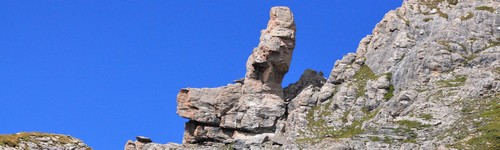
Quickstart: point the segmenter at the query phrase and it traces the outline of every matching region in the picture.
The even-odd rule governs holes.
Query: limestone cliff
[[[307,69],[299,81],[285,88],[281,88],[281,82],[289,67],[295,43],[295,26],[290,9],[285,7],[273,7],[267,29],[263,30],[258,47],[254,49],[247,62],[247,72],[244,79],[223,87],[215,88],[191,88],[181,89],[177,98],[179,115],[188,119],[183,144],[165,144],[134,142],[128,141],[126,149],[130,150],[141,149],[500,149],[500,115],[500,2],[496,0],[405,0],[400,8],[387,13],[371,34],[362,39],[356,52],[348,54],[335,63],[328,79],[322,78],[323,74]]]

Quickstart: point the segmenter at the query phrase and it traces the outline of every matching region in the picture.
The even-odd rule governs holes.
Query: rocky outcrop
[[[246,67],[247,71],[243,82],[228,85],[223,87],[215,88],[191,88],[181,89],[177,97],[178,105],[178,109],[177,113],[181,116],[191,120],[186,125],[186,131],[184,137],[183,143],[207,143],[214,142],[233,143],[239,140],[256,143],[261,143],[270,137],[274,135],[278,119],[282,118],[285,113],[286,109],[283,92],[281,85],[283,77],[287,73],[290,66],[293,50],[295,46],[295,25],[292,14],[289,8],[285,7],[272,7],[270,15],[270,20],[267,28],[261,32],[260,42],[257,48],[254,49],[247,62]]]
[[[299,81],[282,89],[281,84],[284,74],[288,71],[295,41],[295,27],[290,9],[283,7],[275,7],[271,9],[271,19],[266,30],[262,30],[261,41],[252,53],[247,62],[247,72],[244,79],[223,87],[215,88],[183,88],[178,95],[178,114],[188,119],[182,145],[170,144],[165,145],[150,143],[145,145],[162,147],[160,149],[221,149],[225,148],[240,149],[448,149],[499,149],[500,83],[500,2],[493,0],[405,0],[400,8],[387,13],[371,34],[362,39],[355,53],[346,54],[341,60],[336,61],[328,79],[323,78],[323,74],[310,70],[306,70]]]
[[[80,140],[66,135],[54,134],[41,133],[35,132],[22,132],[14,134],[6,135],[0,135],[0,150],[27,150],[25,149],[34,150],[43,150],[47,149],[52,150],[91,150],[91,148],[85,144]]]
[[[292,103],[316,97],[320,101],[298,109],[290,106],[288,112],[297,112],[286,122],[297,121],[286,129],[290,134],[291,148],[318,149],[328,148],[375,149],[495,149],[499,148],[498,139],[487,137],[498,137],[498,117],[487,116],[483,114],[488,113],[500,116],[497,105],[500,102],[498,72],[500,60],[500,44],[499,2],[491,0],[478,1],[462,0],[406,0],[400,8],[389,12],[375,28],[372,34],[362,39],[356,53],[348,54],[341,60],[337,61],[326,83],[318,90],[313,90],[308,98],[292,100]],[[474,123],[489,127],[474,127]]]

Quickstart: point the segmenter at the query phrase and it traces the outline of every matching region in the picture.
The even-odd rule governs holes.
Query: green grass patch
[[[365,92],[365,88],[367,81],[377,79],[377,77],[370,68],[366,65],[362,65],[360,69],[355,73],[354,77],[355,81],[355,85],[357,89],[356,96],[357,97],[359,97],[364,96]]]
[[[347,123],[348,121],[348,119],[347,118],[350,112],[351,111],[345,111],[343,114],[342,118],[341,116],[341,120],[343,123]]]
[[[429,7],[437,7],[438,4],[446,1],[448,4],[453,5],[454,5],[458,4],[458,0],[419,0],[419,3],[422,4],[427,5]]]
[[[468,63],[478,57],[477,56],[476,54],[472,54],[468,56],[463,56],[465,59],[465,61],[461,62],[465,65],[468,64]]]
[[[392,139],[387,136],[384,136],[382,143],[383,141],[383,143],[392,144],[393,143]]]
[[[423,20],[424,22],[428,22],[433,20],[433,18],[424,18]]]
[[[445,50],[451,51],[452,47],[451,49],[451,46],[448,41],[438,41],[437,43],[441,45],[447,49]]]
[[[483,118],[485,123],[485,124],[479,127],[478,130],[481,134],[480,136],[472,138],[465,143],[475,148],[480,149],[500,149],[500,105],[499,103],[500,101],[498,97],[496,100],[491,103],[491,107],[488,108],[478,115]]]
[[[498,67],[493,70],[493,71],[498,74],[500,74],[500,67]]]
[[[401,135],[405,137],[405,139],[400,142],[407,143],[416,143],[417,136],[418,136],[413,129],[420,130],[431,127],[431,125],[425,124],[421,124],[420,122],[416,121],[405,120],[396,121],[398,122],[396,123],[400,125],[400,127],[395,129],[395,132],[399,135]]]
[[[447,19],[449,18],[448,14],[447,14],[443,12],[439,9],[438,8],[438,13],[440,17]]]
[[[422,114],[417,117],[424,119],[425,120],[430,120],[434,117],[430,114]]]
[[[393,85],[392,84],[390,85],[389,86],[388,92],[384,94],[384,99],[387,101],[391,99],[394,95],[394,93],[393,93],[395,89]]]
[[[462,86],[464,85],[466,80],[467,80],[467,77],[465,76],[458,76],[457,78],[449,80],[445,80],[439,81],[437,82],[444,87],[455,87]]]
[[[460,17],[461,21],[469,20],[469,19],[473,18],[474,14],[470,12],[469,12],[463,16]]]
[[[386,101],[390,100],[394,95],[394,91],[395,89],[393,85],[391,84],[390,84],[387,90],[388,90],[386,94],[385,92],[383,99]],[[392,79],[392,73],[390,72],[385,74],[384,74],[388,81],[390,82]]]
[[[398,135],[403,136],[406,138],[402,140],[398,140],[404,143],[416,143],[416,139],[418,135],[412,130],[410,130],[412,129],[405,126],[401,126],[403,127],[397,128],[394,130]]]
[[[500,149],[500,96],[498,93],[496,96],[488,98],[483,98],[479,101],[470,101],[462,104],[467,111],[463,112],[464,117],[456,123],[456,126],[454,126],[442,137],[451,136],[458,140],[458,142],[448,146],[458,149],[496,149]],[[455,133],[457,130],[474,127],[472,130],[466,130],[458,133],[460,134]]]
[[[381,141],[381,138],[377,136],[368,136],[368,138],[372,141],[376,142]]]
[[[407,129],[411,129],[413,128],[419,130],[427,128],[431,126],[432,125],[425,124],[421,124],[421,123],[417,121],[403,120],[399,120],[401,121],[397,121],[397,122],[399,125],[407,127]]]
[[[438,4],[445,1],[445,0],[419,0],[419,4],[424,5],[430,8],[431,9],[436,9],[439,16],[443,18],[448,19],[448,14],[445,13],[441,11],[439,7],[438,8]],[[455,4],[459,2],[454,2],[457,0],[446,0],[450,4]],[[424,15],[429,15],[429,13],[424,13]]]
[[[300,143],[306,142],[311,143],[316,143],[326,138],[331,138],[335,139],[342,138],[350,138],[356,135],[359,135],[365,131],[361,129],[362,123],[372,118],[377,114],[379,110],[374,111],[370,112],[360,119],[353,121],[351,125],[349,125],[337,130],[336,131],[334,127],[328,126],[326,120],[323,119],[322,116],[317,116],[318,119],[315,119],[315,114],[324,115],[326,114],[322,110],[318,108],[320,106],[316,106],[310,109],[306,115],[308,121],[308,125],[307,130],[315,136],[311,137],[300,138],[296,141]],[[316,114],[315,111],[320,111]]]
[[[481,50],[485,50],[490,48],[493,47],[500,46],[500,41],[497,41],[489,40],[488,44]]]
[[[475,10],[479,10],[488,11],[492,13],[496,10],[492,7],[486,6],[478,6],[480,7],[476,7]]]

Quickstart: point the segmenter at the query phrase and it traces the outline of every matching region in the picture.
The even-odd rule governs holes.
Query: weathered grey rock
[[[295,25],[289,9],[284,7],[273,8],[267,30],[262,30],[261,41],[248,59],[245,78],[225,87],[197,89],[193,88],[182,89],[178,96],[178,115],[190,119],[186,126],[183,145],[155,145],[160,148],[189,149],[377,149],[396,149],[400,150],[421,149],[449,149],[451,145],[473,149],[479,146],[491,146],[490,141],[475,147],[468,145],[467,140],[478,138],[487,133],[479,133],[478,125],[491,124],[491,118],[479,115],[492,107],[500,98],[500,2],[495,0],[406,0],[401,7],[387,13],[371,34],[362,39],[355,53],[349,53],[340,60],[336,61],[328,79],[324,79],[322,73],[306,70],[299,81],[282,90],[281,84],[284,74],[288,71],[295,42]]]
[[[295,116],[287,121],[302,120],[286,130],[293,131],[297,129],[306,129],[300,134],[295,135],[296,139],[306,138],[310,141],[318,140],[317,144],[291,142],[299,145],[304,149],[333,148],[331,144],[354,149],[431,149],[442,148],[453,143],[460,143],[461,139],[456,139],[455,132],[449,133],[460,125],[468,124],[468,131],[478,130],[471,125],[470,121],[464,121],[466,114],[460,113],[465,109],[473,109],[477,111],[489,105],[479,104],[473,101],[480,100],[490,102],[498,98],[498,73],[500,53],[499,38],[500,32],[494,29],[500,25],[494,18],[499,18],[498,13],[500,2],[492,0],[479,1],[463,0],[456,1],[408,0],[403,3],[402,7],[388,13],[375,28],[372,34],[362,39],[355,55],[350,54],[345,56],[342,60],[336,62],[326,84],[317,92],[309,97],[318,97],[322,100],[313,108],[301,112],[312,115],[300,115],[288,114]],[[341,129],[353,131],[353,124],[363,130],[363,134],[349,136],[346,141],[339,141],[333,142],[313,134],[342,133]],[[363,64],[368,66],[376,77],[370,77],[366,82],[355,76]],[[401,131],[405,126],[401,125],[400,121],[409,121],[424,126],[410,130]],[[380,141],[372,141],[371,136],[378,136]],[[415,140],[415,143],[403,142],[406,140]],[[476,103],[474,108],[470,108],[471,103]],[[385,137],[387,142],[381,142]],[[430,117],[423,120],[423,116]],[[442,139],[438,137],[448,137]]]
[[[324,83],[325,85],[326,80],[322,72],[317,72],[313,70],[307,68],[296,83],[291,84],[284,88],[284,98],[287,102],[288,101],[294,98],[305,88],[309,86],[321,87]]]

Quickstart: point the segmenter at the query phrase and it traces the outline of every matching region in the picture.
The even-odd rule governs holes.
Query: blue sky
[[[354,52],[361,38],[369,34],[386,12],[400,6],[402,2],[397,0],[373,0],[357,1],[339,0],[317,1],[313,0],[301,1],[256,0],[234,1],[189,1],[185,0],[171,1],[107,1],[85,0],[64,1],[60,0],[42,1],[20,1],[6,0],[0,2],[0,114],[0,133],[4,134],[25,131],[35,131],[68,134],[81,139],[95,149],[100,150],[122,149],[126,141],[140,135],[151,137],[156,143],[181,142],[186,120],[176,114],[176,95],[181,87],[213,87],[224,86],[233,80],[244,77],[246,60],[253,48],[257,46],[261,30],[266,27],[269,16],[269,9],[273,6],[282,5],[289,6],[294,14],[297,26],[296,46],[290,70],[282,84],[287,85],[297,80],[306,68],[323,71],[327,77],[333,66],[334,62],[349,52]]]

